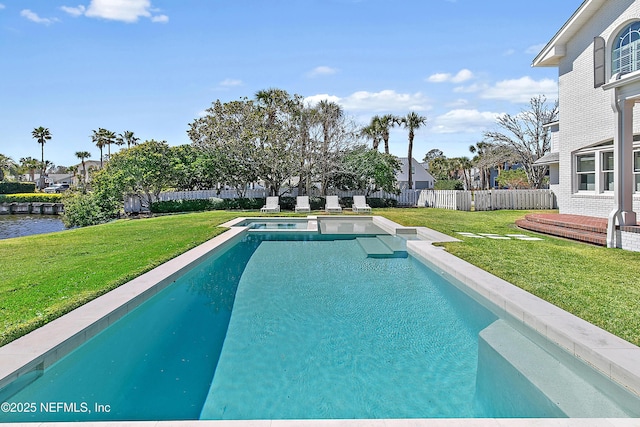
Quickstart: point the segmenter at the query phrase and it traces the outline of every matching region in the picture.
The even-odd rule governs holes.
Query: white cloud
[[[20,12],[20,15],[31,21],[36,23],[48,25],[52,23],[57,21],[57,19],[53,18],[52,19],[39,17],[36,13],[28,9],[25,9]]]
[[[447,107],[450,108],[457,108],[465,106],[469,104],[469,101],[465,99],[460,98],[446,104]]]
[[[528,103],[531,98],[540,95],[544,95],[549,99],[556,99],[558,92],[558,86],[556,81],[551,79],[544,79],[537,81],[526,76],[519,79],[504,80],[496,83],[494,86],[486,88],[480,95],[481,98],[503,100],[516,103]]]
[[[405,113],[411,111],[419,112],[429,110],[430,108],[428,99],[420,92],[412,94],[398,93],[392,90],[385,90],[378,92],[359,91],[343,98],[334,95],[322,94],[311,96],[304,99],[307,103],[314,105],[321,100],[328,100],[340,104],[345,110],[352,111],[385,112],[393,113],[391,112]]]
[[[392,90],[385,90],[378,92],[358,91],[341,100],[341,102],[346,110],[362,110],[379,112],[380,111],[394,112],[425,111],[429,109],[428,100],[422,93],[418,92],[413,94],[405,93],[398,93]]]
[[[310,96],[304,98],[304,103],[311,106],[314,106],[321,101],[325,100],[330,102],[334,102],[340,104],[341,104],[341,98],[338,97],[333,95],[325,94],[319,94]]]
[[[503,56],[510,56],[516,53],[517,52],[513,49],[510,49],[506,50],[503,54]]]
[[[5,5],[0,3],[0,10],[5,8]]]
[[[533,46],[528,47],[525,51],[526,54],[536,55],[547,45],[543,43],[544,44],[531,45]]]
[[[337,73],[339,71],[335,68],[334,68],[326,66],[319,66],[307,73],[308,78],[309,77],[314,77],[326,75],[332,75]]]
[[[75,17],[81,16],[84,15],[85,11],[86,11],[86,7],[82,5],[75,7],[61,6],[60,9],[69,14]]]
[[[475,109],[455,109],[435,118],[432,123],[432,131],[439,134],[458,133],[472,133],[482,131],[495,124],[496,118],[503,113],[485,112],[481,112]]]
[[[166,15],[157,15],[151,17],[151,21],[155,23],[166,23],[169,21],[169,17]]]
[[[137,22],[140,17],[149,18],[152,22],[165,23],[170,19],[165,15],[153,15],[151,11],[156,12],[156,9],[151,9],[151,0],[92,0],[84,15],[88,17],[120,21],[128,23],[132,23]]]
[[[449,73],[437,73],[430,76],[426,79],[428,82],[435,83],[442,83],[446,82],[457,83],[461,83],[469,80],[475,77],[470,70],[466,69],[461,69],[457,74],[453,75]]]
[[[229,88],[232,87],[242,86],[243,84],[242,80],[237,79],[233,79],[227,78],[219,83],[219,87]]]

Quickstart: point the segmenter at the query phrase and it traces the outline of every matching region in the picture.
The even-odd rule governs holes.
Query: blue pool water
[[[207,259],[174,283],[55,364],[17,392],[12,387],[0,392],[0,402],[36,403],[38,411],[2,414],[1,422],[51,421],[340,418],[504,417],[557,416],[525,399],[506,410],[478,397],[478,334],[497,319],[495,315],[412,257],[369,258],[354,236],[307,233],[251,233],[237,244]],[[60,402],[73,405],[59,412],[42,411],[41,403]],[[482,384],[483,393],[491,396],[493,387],[500,387],[490,379]],[[508,392],[518,397],[517,389]]]

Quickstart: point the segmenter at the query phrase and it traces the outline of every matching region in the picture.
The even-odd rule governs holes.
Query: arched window
[[[636,21],[624,28],[618,35],[614,41],[613,45],[612,60],[612,74],[621,73],[629,73],[640,69],[640,21]]]

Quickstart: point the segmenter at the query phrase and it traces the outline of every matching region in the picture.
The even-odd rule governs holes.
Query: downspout
[[[611,105],[615,115],[614,126],[614,169],[615,173],[614,178],[614,200],[615,206],[608,216],[607,231],[607,239],[606,243],[608,248],[617,248],[616,223],[621,224],[622,220],[622,200],[620,196],[620,171],[621,161],[620,156],[622,151],[621,146],[624,136],[624,107],[618,98],[618,88],[613,88],[611,96]],[[610,81],[619,80],[620,74],[615,74]]]

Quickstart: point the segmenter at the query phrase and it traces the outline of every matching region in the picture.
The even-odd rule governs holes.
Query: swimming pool
[[[419,255],[402,257],[398,246],[385,255],[376,250],[375,235],[265,232],[239,233],[236,244],[217,251],[146,302],[43,372],[22,378],[34,381],[28,387],[8,389],[0,402],[72,402],[79,411],[24,413],[9,413],[7,421],[76,420],[368,418],[479,417],[527,417],[564,416],[523,380],[517,364],[531,361],[516,360],[502,347],[540,347],[496,315],[501,310],[482,306],[437,271],[420,262]],[[614,394],[623,408],[598,408],[602,413],[588,416],[623,416],[633,397]],[[601,401],[603,386],[608,394],[621,392],[607,385],[592,388],[593,396]],[[345,222],[336,220],[324,230],[345,230]],[[400,239],[407,247],[425,242]]]

